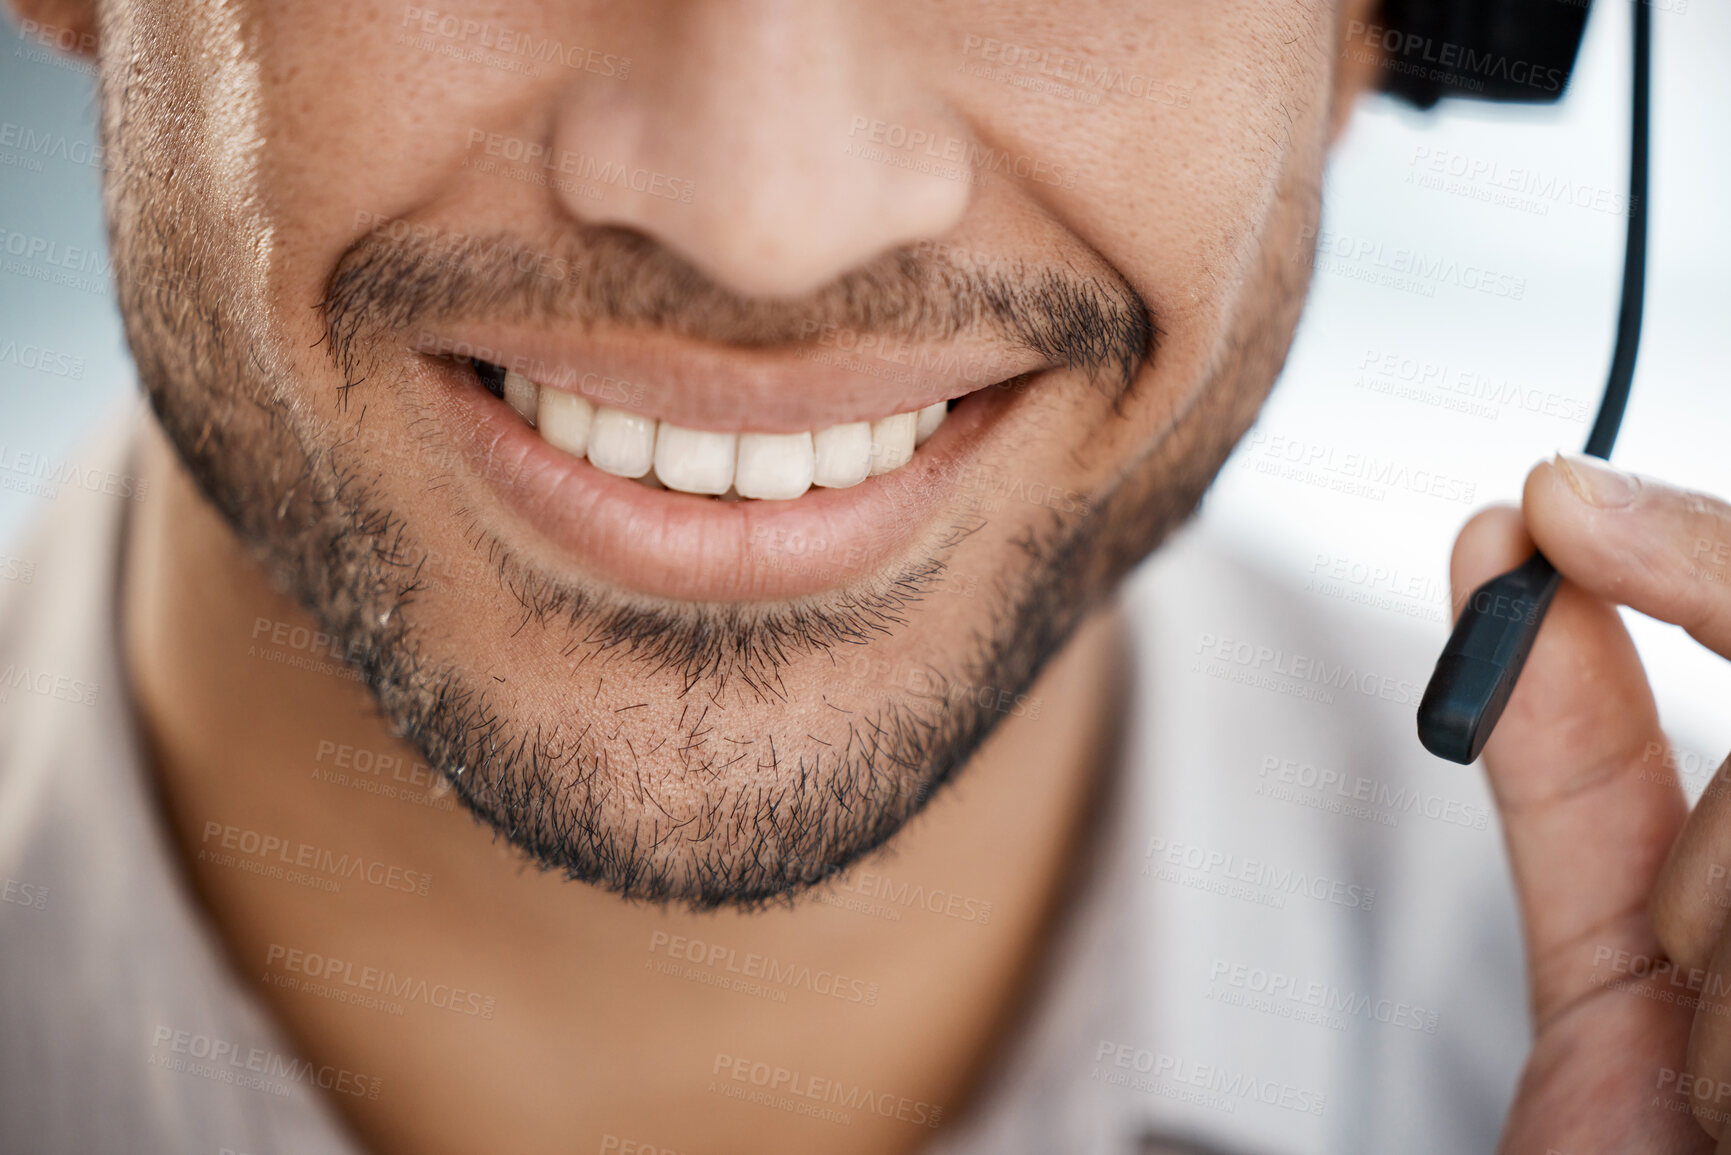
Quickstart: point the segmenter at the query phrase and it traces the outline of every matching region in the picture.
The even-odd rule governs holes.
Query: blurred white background
[[[1394,574],[1379,590],[1442,591],[1452,536],[1473,510],[1488,502],[1517,500],[1526,471],[1541,457],[1583,444],[1608,370],[1619,293],[1625,220],[1630,32],[1627,5],[1600,1],[1594,8],[1571,90],[1557,107],[1534,110],[1445,101],[1440,115],[1418,114],[1380,98],[1362,104],[1336,153],[1326,184],[1324,233],[1379,245],[1383,261],[1404,249],[1526,280],[1520,301],[1442,282],[1430,297],[1357,279],[1375,259],[1319,262],[1310,303],[1285,372],[1253,435],[1242,445],[1206,503],[1205,520],[1300,586],[1339,562]],[[1633,394],[1614,458],[1621,466],[1720,494],[1731,494],[1731,395],[1724,386],[1731,353],[1731,299],[1725,110],[1731,107],[1731,6],[1699,0],[1662,0],[1654,6],[1653,164],[1646,315]],[[1675,744],[1714,764],[1731,744],[1731,667],[1675,628],[1628,616]],[[1296,444],[1307,454],[1366,455],[1423,485],[1435,474],[1476,488],[1470,504],[1393,484],[1380,502],[1256,471]],[[1391,354],[1409,374],[1444,366],[1428,387],[1377,368]],[[1440,645],[1446,630],[1427,623]]]
[[[1299,588],[1338,571],[1332,595],[1380,599],[1361,616],[1367,628],[1426,629],[1442,642],[1447,553],[1456,529],[1479,504],[1514,498],[1531,463],[1559,448],[1579,448],[1603,383],[1611,349],[1622,253],[1629,59],[1627,7],[1601,0],[1593,14],[1572,90],[1558,108],[1514,111],[1449,101],[1440,115],[1416,114],[1377,97],[1363,103],[1340,145],[1327,181],[1325,231],[1347,248],[1372,247],[1371,256],[1323,263],[1287,369],[1259,426],[1222,475],[1203,512],[1204,522]],[[1731,461],[1720,447],[1731,427],[1731,397],[1721,385],[1731,344],[1728,230],[1724,110],[1731,107],[1731,8],[1717,0],[1662,0],[1655,6],[1654,192],[1646,324],[1634,394],[1615,459],[1626,467],[1731,495]],[[59,456],[133,389],[115,307],[101,286],[45,284],[42,263],[12,256],[17,234],[100,251],[103,246],[90,70],[22,41],[9,23],[0,36],[0,341],[28,342],[77,359],[77,375],[47,372],[0,354],[0,480],[19,451]],[[1731,721],[1719,707],[1731,689],[1731,667],[1671,628],[1637,620],[1636,637],[1659,691],[1663,715],[1678,745],[1697,753],[1731,748]],[[1402,252],[1492,271],[1525,286],[1519,300],[1432,278],[1390,289],[1374,280]],[[17,488],[0,488],[0,558],[15,548],[22,526],[49,503]],[[1290,453],[1314,459],[1310,481],[1267,472]],[[1357,496],[1313,482],[1368,474],[1373,493]],[[63,138],[45,154],[17,146],[21,130]]]

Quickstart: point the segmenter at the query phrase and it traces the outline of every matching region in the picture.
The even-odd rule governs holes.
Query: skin
[[[1731,1026],[1726,1015],[1727,964],[1723,865],[1727,860],[1726,767],[1722,767],[1692,813],[1687,809],[1644,672],[1615,607],[1622,605],[1683,628],[1715,653],[1731,657],[1731,599],[1726,586],[1731,508],[1724,501],[1580,459],[1538,465],[1527,478],[1520,509],[1490,509],[1467,525],[1456,547],[1452,571],[1457,597],[1517,562],[1537,543],[1565,579],[1514,696],[1483,757],[1501,812],[1524,918],[1536,1039],[1504,1136],[1504,1151],[1729,1151],[1722,1089],[1731,1078]]]
[[[123,643],[170,819],[232,961],[310,1058],[380,1078],[381,1095],[332,1101],[376,1151],[576,1150],[622,1135],[679,1151],[913,1151],[930,1131],[903,1120],[863,1115],[843,1129],[718,1094],[734,1056],[887,1091],[955,1119],[1017,1015],[1107,778],[1121,667],[1110,590],[1191,508],[1274,381],[1302,301],[1325,147],[1371,72],[1339,39],[1368,5],[1183,0],[1151,14],[1128,5],[502,4],[471,14],[631,58],[632,82],[472,66],[396,41],[404,9],[380,3],[183,5],[17,1],[24,17],[96,34],[103,83],[109,214],[130,340],[159,415],[139,470],[159,495],[137,519],[126,562]],[[578,587],[612,608],[643,601],[536,536],[444,458],[420,456],[440,381],[376,323],[332,329],[333,291],[381,218],[549,247],[611,227],[644,236],[733,310],[672,309],[643,341],[728,332],[733,345],[780,348],[799,318],[824,315],[826,290],[908,246],[928,241],[1145,306],[1160,339],[1122,380],[1053,358],[978,449],[982,467],[1088,497],[1086,518],[1012,502],[985,515],[948,499],[862,573],[797,596],[765,558],[753,611],[838,610],[924,563],[944,576],[856,641],[880,669],[921,668],[1040,701],[1040,714],[936,717],[930,697],[881,679],[837,687],[834,638],[790,646],[774,660],[719,648],[697,674],[571,637],[524,590]],[[1725,778],[1687,815],[1642,671],[1613,607],[1649,612],[1731,657],[1731,586],[1709,543],[1727,541],[1728,507],[1645,479],[1626,506],[1583,501],[1589,467],[1540,465],[1519,509],[1482,514],[1461,534],[1453,576],[1463,591],[1540,545],[1566,580],[1487,757],[1525,913],[1537,1042],[1504,1139],[1507,1151],[1708,1151],[1726,1130],[1710,1096],[1676,1094],[1682,1074],[1731,1084],[1724,995],[1676,999],[1676,983],[1617,971],[1617,957],[1666,958],[1710,993],[1724,970]],[[495,746],[612,719],[609,744],[543,760],[549,799],[587,809],[597,834],[643,850],[543,873],[550,849],[501,790],[524,766],[425,708],[430,667],[485,695]],[[896,786],[802,816],[768,805],[702,844],[676,820],[793,791],[801,758],[836,736],[832,692],[857,715],[930,722],[882,775]],[[968,35],[1081,51],[1189,94],[1181,105],[1108,97],[1097,108],[960,70]],[[688,202],[616,190],[596,199],[467,167],[475,127],[679,175],[702,193]],[[1072,183],[997,175],[952,182],[844,156],[855,110],[1062,166]],[[384,1016],[286,988],[274,952],[292,949],[429,978],[494,1000],[490,1019],[426,1009]],[[431,877],[426,895],[356,884],[331,893],[240,871],[212,856],[212,825],[341,849]],[[877,991],[870,1007],[797,988],[783,1004],[669,976],[675,936],[856,978]],[[424,804],[363,793],[326,779],[320,743],[427,762]],[[870,872],[993,906],[991,917],[876,918],[840,908]],[[260,620],[356,642],[365,682],[256,656]],[[774,757],[692,770],[687,706],[699,697],[727,715],[713,742],[782,737]],[[388,514],[415,556],[457,560],[412,594],[377,581],[378,523],[358,514]],[[359,507],[335,483],[378,461]],[[1003,333],[969,333],[1002,353]]]
[[[104,11],[105,60],[162,60],[160,84],[105,82],[104,119],[115,149],[108,208],[130,341],[165,428],[202,488],[269,568],[360,661],[393,729],[410,737],[474,810],[545,864],[629,895],[713,905],[773,897],[847,863],[890,836],[967,759],[998,717],[870,678],[833,698],[838,660],[860,645],[878,669],[934,671],[937,685],[1022,693],[1084,614],[1189,511],[1268,389],[1300,306],[1319,167],[1339,98],[1331,68],[1337,13],[1325,7],[1249,4],[1233,17],[1197,3],[1108,55],[1196,97],[1151,134],[1146,103],[1103,105],[1099,133],[1077,139],[1067,109],[1033,93],[1018,102],[951,67],[972,23],[925,10],[702,8],[702,36],[664,9],[517,11],[508,22],[572,44],[608,44],[633,61],[632,83],[484,68],[423,68],[422,49],[397,46],[397,7],[197,10],[118,7]],[[683,263],[656,279],[654,257],[615,256],[614,266],[660,285],[708,284],[647,318],[661,333],[786,345],[800,318],[827,319],[826,286],[914,240],[1070,282],[1079,296],[1141,300],[1161,330],[1158,353],[1121,382],[1054,366],[1013,394],[971,463],[987,478],[1025,479],[1086,497],[1087,516],[1020,501],[981,519],[958,492],[911,519],[909,540],[884,543],[843,523],[834,535],[876,551],[865,572],[815,593],[785,589],[793,558],[705,554],[691,569],[749,570],[752,601],[718,607],[642,595],[601,564],[631,549],[621,541],[584,564],[497,502],[482,479],[447,464],[470,422],[441,408],[459,382],[400,347],[428,327],[441,334],[461,316],[386,328],[347,291],[379,218],[557,253],[576,226],[629,228]],[[613,193],[599,201],[469,167],[477,131],[681,175],[704,194],[690,202]],[[856,116],[989,143],[1065,178],[945,180],[845,154]],[[1087,41],[1117,13],[1068,9],[1062,28],[1033,8],[993,29],[1023,42]],[[572,295],[529,313],[505,292],[455,311],[520,328],[596,315]],[[1224,19],[1243,33],[1216,52],[1170,51]],[[791,41],[823,46],[817,76],[778,62]],[[1241,147],[1213,148],[1214,124],[1245,124]],[[603,329],[646,321],[640,310],[600,309]],[[458,573],[426,575],[411,568],[427,557],[460,560]],[[936,578],[988,596],[931,598]],[[356,63],[416,53],[395,70]],[[223,45],[182,60],[178,44]]]
[[[506,1141],[526,1151],[597,1150],[609,1135],[682,1151],[909,1151],[931,1132],[922,1126],[858,1113],[847,1127],[720,1099],[715,1093],[717,1057],[762,1061],[960,1112],[994,1037],[1007,1026],[1086,812],[1116,708],[1119,627],[1102,615],[1040,682],[1045,724],[1012,717],[976,759],[960,787],[937,798],[872,869],[893,887],[913,883],[990,909],[987,921],[907,908],[895,922],[815,902],[751,913],[621,903],[613,894],[534,871],[459,810],[408,804],[312,779],[318,741],[416,759],[381,737],[372,696],[351,681],[246,658],[244,646],[176,645],[175,638],[246,638],[257,615],[298,623],[306,616],[247,569],[223,523],[201,501],[159,440],[150,453],[173,493],[146,515],[155,525],[132,560],[128,620],[145,668],[139,704],[171,743],[158,760],[189,867],[243,977],[252,981],[306,1054],[382,1080],[379,1099],[332,1097],[374,1151],[475,1151]],[[323,846],[369,848],[368,857],[430,874],[426,897],[349,884],[336,894],[278,883],[200,857],[209,820]],[[497,1003],[486,1019],[412,1004],[397,1018],[286,990],[263,977],[319,978],[270,960],[272,947],[297,948],[474,992]],[[671,967],[725,975],[729,964],[699,967],[672,937],[730,948],[736,974],[751,954],[849,979],[846,999],[792,986],[783,1002],[727,993],[653,969]],[[871,885],[834,892],[839,902],[870,902]],[[378,778],[404,791],[418,788],[394,771]],[[182,532],[191,551],[169,548]]]

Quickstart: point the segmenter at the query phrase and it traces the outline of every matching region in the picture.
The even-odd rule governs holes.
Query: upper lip
[[[716,345],[664,332],[620,330],[564,334],[526,323],[439,327],[415,334],[410,349],[425,354],[476,358],[514,369],[540,386],[574,392],[597,404],[628,410],[684,427],[717,432],[793,433],[885,417],[953,398],[1051,366],[1040,353],[983,337],[963,337],[927,344],[897,343],[894,339],[869,337],[872,345],[862,353],[853,336],[819,332],[804,344],[764,349]]]

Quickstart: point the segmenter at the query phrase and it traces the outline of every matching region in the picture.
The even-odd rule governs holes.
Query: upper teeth
[[[813,485],[842,489],[903,466],[946,418],[946,401],[872,422],[852,422],[814,431],[789,434],[721,433],[690,429],[612,407],[592,405],[587,399],[562,390],[543,389],[513,369],[504,376],[503,398],[556,449],[587,458],[596,468],[622,477],[647,479],[650,472],[665,488],[697,494],[783,500],[799,497]]]

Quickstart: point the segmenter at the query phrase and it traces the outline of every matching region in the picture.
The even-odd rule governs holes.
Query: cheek
[[[1332,70],[1333,10],[1323,0],[1172,0],[1151,13],[1144,5],[1085,1],[1057,6],[999,7],[957,15],[926,63],[927,75],[947,75],[944,95],[1013,149],[1062,167],[1065,179],[1055,184],[1028,183],[1022,186],[1130,278],[1137,289],[1166,315],[1217,308],[1256,253],[1256,236],[1269,216],[1286,168],[1319,162],[1327,132]]]
[[[1101,433],[1129,452],[1167,423],[1190,389],[1214,376],[1230,356],[1246,314],[1290,297],[1308,279],[1301,225],[1313,221],[1315,194],[1325,150],[1332,83],[1333,13],[1330,4],[1235,0],[1205,3],[1176,0],[1151,13],[1112,3],[1079,3],[1039,9],[972,11],[950,28],[947,45],[967,68],[950,61],[946,95],[978,121],[1006,134],[1014,151],[1052,159],[1072,179],[1065,185],[1024,184],[1021,188],[1123,274],[1150,305],[1163,334],[1153,382],[1140,389],[1142,405],[1126,407],[1127,420],[1102,422]],[[1271,328],[1284,324],[1290,308],[1276,307]],[[1063,94],[1087,92],[1088,102]]]
[[[465,167],[484,159],[492,130],[525,109],[546,105],[569,79],[567,68],[520,62],[512,53],[490,53],[515,67],[492,67],[469,57],[504,34],[525,39],[536,32],[536,9],[519,5],[441,4],[438,9],[366,0],[336,4],[262,4],[256,23],[262,129],[267,143],[266,211],[278,250],[269,288],[281,319],[296,329],[292,336],[318,338],[312,307],[322,294],[323,280],[345,250],[379,223],[403,217],[439,200],[461,181]],[[547,32],[534,43],[561,47],[566,41]],[[475,206],[451,205],[459,216]]]
[[[1273,226],[1284,180],[1319,167],[1327,101],[1327,7],[1179,0],[1150,19],[1109,4],[971,12],[933,35],[918,72],[977,124],[1006,133],[1007,149],[1030,175],[1017,182],[1014,195],[1030,197],[1122,272],[1150,304],[1164,332],[1153,379],[1120,419],[1098,421],[1114,461],[1145,446],[1224,353],[1248,286],[1262,285],[1268,245],[1298,261],[1295,237]],[[264,143],[250,155],[232,148],[220,171],[235,170],[245,154],[258,166],[249,188],[270,252],[263,268],[266,314],[304,381],[329,382],[316,310],[325,277],[345,249],[379,221],[402,217],[438,200],[488,148],[494,125],[524,123],[523,110],[552,105],[572,77],[556,66],[532,75],[459,58],[476,43],[470,24],[533,34],[538,16],[534,8],[446,4],[435,21],[417,7],[368,1],[337,4],[260,3],[237,25],[236,65],[228,91],[246,90],[250,130],[220,135]],[[1099,103],[1081,103],[1021,82],[1055,70],[1062,84],[1094,90]],[[335,391],[319,387],[313,402],[336,415]],[[1134,29],[1097,48],[1099,28]],[[561,43],[591,34],[568,19]]]

